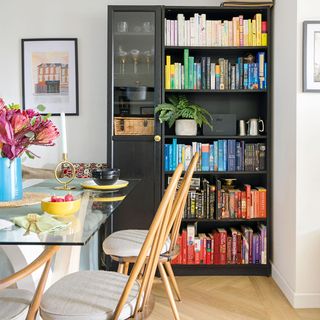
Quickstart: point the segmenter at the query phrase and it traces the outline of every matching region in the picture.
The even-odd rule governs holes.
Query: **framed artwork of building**
[[[77,49],[77,38],[65,38],[55,39],[22,39],[22,50],[23,108],[33,108],[40,104],[46,107],[45,112],[53,115],[57,115],[63,112],[67,115],[79,115],[78,88],[78,72]]]

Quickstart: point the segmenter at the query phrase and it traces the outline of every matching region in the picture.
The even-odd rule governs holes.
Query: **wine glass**
[[[128,53],[129,52],[123,51],[120,47],[119,52],[120,68],[120,74],[125,74],[125,64],[127,59]]]
[[[137,49],[133,49],[130,51],[133,61],[133,66],[134,74],[138,73],[138,62],[140,54],[140,51]]]
[[[144,53],[143,53],[145,57],[147,65],[147,71],[149,74],[150,70],[150,66],[152,58],[153,55],[151,50],[146,50],[148,51],[144,51]]]

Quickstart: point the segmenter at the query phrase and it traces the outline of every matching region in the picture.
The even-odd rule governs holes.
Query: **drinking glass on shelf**
[[[128,32],[128,23],[125,21],[120,21],[117,25],[117,30],[119,33],[123,33]]]
[[[140,51],[137,49],[133,49],[130,51],[133,61],[133,70],[135,74],[138,73],[138,62],[140,54]]]
[[[149,33],[153,31],[153,26],[150,21],[146,21],[145,23],[144,21],[142,27],[144,32]]]
[[[128,54],[127,52],[120,49],[119,52],[120,68],[120,74],[125,74],[125,66]]]
[[[146,52],[145,50],[143,54],[146,60],[147,66],[147,71],[149,74],[150,70],[150,66],[152,58],[153,55],[151,50],[147,50]]]

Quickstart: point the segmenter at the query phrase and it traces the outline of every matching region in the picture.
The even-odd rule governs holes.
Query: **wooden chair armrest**
[[[24,268],[13,274],[3,279],[0,279],[0,290],[4,289],[11,286],[11,285],[24,278],[28,276],[52,258],[53,255],[59,250],[59,246],[50,246],[44,250],[38,258],[37,258],[30,264]]]

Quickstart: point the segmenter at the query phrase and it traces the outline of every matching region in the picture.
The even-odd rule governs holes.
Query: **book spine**
[[[256,35],[257,39],[256,40],[257,46],[261,46],[262,44],[261,38],[262,24],[262,14],[258,13],[256,15]]]
[[[201,57],[201,89],[206,89],[206,57]]]
[[[188,87],[189,89],[193,89],[194,87],[193,71],[194,63],[194,57],[190,57],[189,55],[188,62],[189,60],[188,65],[188,69],[189,67],[188,72],[189,70],[188,75],[188,84],[189,82]]]
[[[206,89],[211,89],[211,83],[210,79],[211,71],[211,61],[210,57],[207,57],[206,60]]]
[[[164,154],[165,162],[164,160],[165,164],[165,171],[169,171],[170,170],[169,165],[169,145],[167,144],[165,144],[165,150]]]

